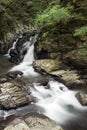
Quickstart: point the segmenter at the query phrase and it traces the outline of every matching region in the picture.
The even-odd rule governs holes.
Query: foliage
[[[35,18],[37,13],[43,11],[46,7],[47,9],[47,5],[49,2],[49,0],[43,0],[45,1],[37,0],[20,0],[22,1],[18,0],[0,0],[0,39],[4,39],[4,35],[5,36],[7,32],[13,31],[18,23],[27,24],[25,25],[33,24],[34,18]]]
[[[68,19],[72,18],[73,16],[67,8],[61,7],[58,5],[54,5],[56,6],[51,7],[53,8],[49,7],[40,14],[38,14],[36,18],[35,25],[39,26],[50,25],[56,23],[54,22],[59,22],[61,20],[65,20],[66,21]]]
[[[82,26],[84,27],[81,27],[75,30],[74,36],[83,36],[87,34],[87,26]]]
[[[81,48],[83,49],[79,49],[78,52],[79,54],[83,56],[87,56],[87,48]]]
[[[12,18],[11,14],[7,12],[3,6],[0,6],[0,20],[1,18],[0,23],[0,38],[3,39],[7,32],[12,31],[15,26],[15,25],[14,22],[15,24],[15,20],[16,19]]]

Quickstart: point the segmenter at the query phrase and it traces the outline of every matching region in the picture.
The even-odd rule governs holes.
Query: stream
[[[65,86],[57,81],[53,80],[50,80],[48,83],[49,89],[44,88],[44,86],[40,84],[39,83],[38,81],[43,79],[45,77],[39,74],[40,73],[35,72],[32,66],[32,62],[35,60],[34,57],[34,44],[36,41],[36,37],[34,37],[30,39],[30,41],[25,43],[24,46],[27,46],[28,50],[22,62],[18,65],[13,65],[9,62],[8,58],[8,54],[6,57],[6,55],[2,56],[0,54],[0,75],[10,71],[17,71],[15,70],[22,71],[23,73],[23,77],[25,80],[27,84],[32,83],[33,87],[30,87],[30,89],[32,93],[33,96],[37,98],[37,102],[30,105],[26,105],[26,106],[15,109],[4,111],[5,115],[4,119],[6,120],[6,116],[7,117],[11,115],[19,115],[28,113],[32,111],[38,112],[43,114],[47,116],[60,124],[64,129],[65,130],[87,130],[87,107],[83,106],[80,105],[80,104],[75,97],[75,93],[76,95],[77,91],[72,91],[70,90]],[[33,40],[33,44],[31,44],[31,40]]]

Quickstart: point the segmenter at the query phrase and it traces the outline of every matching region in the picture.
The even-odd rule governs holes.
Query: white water
[[[64,85],[56,81],[49,81],[50,89],[45,89],[44,86],[42,86],[36,83],[34,83],[34,88],[31,88],[33,96],[37,97],[38,101],[36,104],[36,105],[39,109],[38,108],[39,112],[41,111],[41,113],[45,114],[45,115],[59,123],[66,123],[64,122],[72,118],[76,118],[77,114],[73,112],[75,112],[77,110],[86,110],[87,108],[87,107],[82,107],[75,97],[76,92],[68,90]],[[41,107],[44,111],[42,111],[40,109]]]
[[[33,83],[33,86],[35,87],[31,87],[32,95],[37,98],[38,101],[37,102],[35,105],[36,105],[38,112],[40,112],[59,123],[64,123],[68,120],[72,118],[76,118],[78,109],[79,110],[83,110],[82,111],[87,109],[87,107],[82,107],[75,97],[76,92],[68,90],[64,85],[56,81],[49,81],[48,85],[50,86],[50,89],[45,89],[44,86],[40,85],[37,83]],[[32,66],[32,62],[34,61],[34,44],[36,40],[36,37],[32,37],[29,42],[26,42],[23,46],[28,48],[27,54],[26,54],[22,63],[12,68],[10,71],[14,71],[19,70],[23,72],[25,77],[31,77],[29,76],[35,77],[39,75],[39,74],[35,72]],[[31,44],[31,42],[33,39],[33,44]]]
[[[31,37],[29,42],[26,42],[28,43],[23,45],[26,46],[28,49],[27,53],[24,58],[23,61],[24,62],[31,62],[31,64],[34,60],[34,44],[36,41],[37,36],[33,37]]]
[[[23,75],[29,77],[27,76],[31,76],[35,77],[39,75],[39,74],[35,72],[32,66],[32,62],[34,61],[34,43],[36,42],[36,38],[37,36],[33,37],[32,38],[31,36],[30,41],[26,42],[24,45],[24,47],[27,47],[28,49],[27,53],[24,58],[23,61],[23,62],[16,66],[11,69],[10,71],[14,71],[18,70],[23,72]]]

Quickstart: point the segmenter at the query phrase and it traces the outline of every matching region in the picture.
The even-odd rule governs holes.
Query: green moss
[[[66,21],[68,19],[72,18],[73,16],[67,8],[61,7],[58,5],[53,6],[52,8],[48,7],[45,11],[38,15],[37,15],[35,23],[36,26],[41,26],[54,24],[55,22],[59,22],[61,20],[65,20]]]
[[[83,56],[87,56],[87,48],[81,48],[83,49],[79,49],[78,52],[79,54]]]
[[[7,32],[8,34],[9,30],[10,32],[14,30],[16,22],[16,20],[12,17],[10,11],[9,13],[9,9],[8,11],[2,6],[0,6],[0,15],[1,13],[0,18],[0,39],[3,39]]]
[[[46,38],[48,36],[49,32],[44,32],[42,36],[42,38]]]
[[[83,36],[87,35],[87,26],[83,26],[75,30],[74,36]]]
[[[38,1],[34,0],[31,1],[27,0],[20,0],[22,1],[18,0],[0,0],[0,40],[3,40],[5,35],[7,35],[5,34],[11,31],[14,31],[16,25],[19,24],[29,25],[30,24],[35,25],[33,24],[37,13],[43,11],[46,7],[47,9],[47,5],[49,2],[49,0],[45,1],[37,0]]]

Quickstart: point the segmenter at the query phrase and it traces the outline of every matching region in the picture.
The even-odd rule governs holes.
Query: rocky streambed
[[[86,127],[87,119],[87,82],[86,71],[79,71],[64,64],[59,60],[49,59],[43,59],[35,60],[36,53],[35,55],[34,50],[34,44],[36,40],[35,34],[31,33],[29,33],[29,35],[26,34],[18,39],[14,48],[11,48],[9,53],[11,57],[10,61],[13,63],[10,63],[7,56],[1,56],[0,65],[1,72],[0,79],[0,130],[19,130],[17,129],[23,130],[21,129],[30,130],[41,130],[45,129],[50,130],[62,130],[62,128],[65,130],[74,130],[72,129],[79,130],[87,130],[87,125]],[[14,61],[16,65],[13,64]]]

